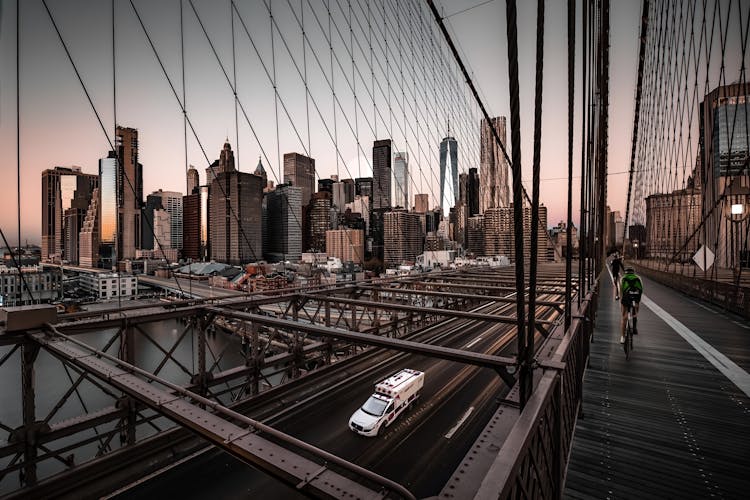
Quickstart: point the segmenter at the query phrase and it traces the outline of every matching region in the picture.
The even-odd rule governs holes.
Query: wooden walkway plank
[[[619,340],[619,304],[612,300],[612,283],[604,279],[590,363],[584,382],[583,405],[584,418],[578,420],[568,469],[564,496],[571,499],[634,498],[747,498],[750,493],[750,399],[647,307],[641,306],[638,323],[639,331],[630,361],[626,361]],[[645,293],[657,304],[746,371],[750,365],[750,325],[736,317],[698,307],[694,301],[670,289],[644,279]]]

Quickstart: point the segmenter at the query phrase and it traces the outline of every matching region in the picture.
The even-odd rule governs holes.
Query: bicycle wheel
[[[631,329],[629,333],[627,341],[629,344],[629,351],[631,351],[632,353],[633,348],[634,336]]]
[[[625,337],[625,341],[623,345],[626,357],[626,360],[629,360],[630,354],[632,347],[632,328],[630,318],[626,325]]]

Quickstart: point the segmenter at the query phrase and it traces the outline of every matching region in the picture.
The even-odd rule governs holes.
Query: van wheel
[[[385,424],[381,424],[376,433],[376,437],[380,437],[383,433],[384,432],[383,430],[385,426]]]

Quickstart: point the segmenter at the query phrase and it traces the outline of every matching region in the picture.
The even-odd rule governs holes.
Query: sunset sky
[[[109,145],[66,56],[41,2],[21,2],[21,238],[35,244],[40,241],[40,190],[42,170],[59,165],[80,165],[84,172],[97,173],[97,159],[106,156]],[[258,140],[240,115],[239,148],[235,142],[234,98],[187,1],[185,5],[186,92],[188,112],[209,161],[216,159],[226,137],[239,153],[239,170],[252,172],[261,155],[271,180],[280,172],[279,156],[291,151],[303,152],[307,139],[304,87],[278,33],[275,38],[277,80],[281,97],[292,116],[303,145],[279,107],[279,140],[277,145],[273,90],[245,33],[235,18],[238,93],[258,136]],[[159,188],[185,192],[185,173],[182,113],[127,1],[117,3],[117,123],[139,129],[140,159],[144,166],[144,195]],[[547,207],[550,227],[566,217],[567,133],[567,43],[565,2],[546,2],[541,200]],[[497,0],[456,15],[450,15],[482,2],[475,0],[438,2],[492,115],[509,115],[505,3]],[[612,2],[609,197],[611,208],[624,211],[633,114],[640,1]],[[51,0],[47,1],[110,137],[113,129],[111,27],[110,3],[93,0]],[[0,225],[12,244],[16,239],[16,140],[15,1],[0,0],[0,197],[6,207],[0,213]],[[521,82],[522,161],[525,183],[530,192],[531,178],[536,11],[534,2],[519,2],[519,66]],[[135,2],[181,96],[179,0],[151,2]],[[366,155],[360,155],[346,121],[355,113],[337,114],[340,177],[370,176],[369,157],[374,136],[359,113],[359,138]],[[230,2],[195,0],[196,7],[215,42],[217,51],[231,72]],[[420,145],[430,153],[422,161],[423,172],[419,178],[416,154],[409,155],[415,185],[410,186],[411,195],[420,191],[430,193],[430,204],[436,203],[438,164],[434,161],[444,130],[435,130],[441,120],[433,116],[435,143]],[[337,172],[337,158],[331,141],[310,103],[310,148],[321,178]],[[270,21],[264,2],[238,2],[240,11],[270,70]],[[307,49],[310,88],[331,123],[332,96]],[[275,17],[297,52],[302,38],[286,2],[273,3]],[[304,1],[310,36],[325,66],[331,54]],[[200,170],[202,183],[207,162],[197,142],[188,131],[188,161]],[[576,63],[576,131],[580,130],[580,61]],[[456,117],[457,141],[474,132],[469,124]],[[576,133],[574,166],[576,176],[580,172],[580,137]],[[337,93],[345,90],[344,76],[334,69]],[[363,13],[367,4],[364,0],[351,0],[353,11]],[[351,63],[342,45],[334,42],[334,51],[347,63]],[[405,10],[399,21],[404,38],[410,28]],[[346,0],[331,1],[331,10],[349,8]],[[384,139],[386,127],[381,122],[376,133]],[[394,107],[394,121],[402,120],[401,111]],[[579,200],[573,198],[576,225]],[[573,192],[577,195],[579,183],[575,177]],[[460,171],[477,165],[460,164]],[[342,94],[344,108],[351,99]],[[478,122],[473,142],[478,143]]]

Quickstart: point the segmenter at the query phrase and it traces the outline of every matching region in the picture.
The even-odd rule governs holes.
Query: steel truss
[[[274,408],[276,395],[310,381],[335,380],[335,371],[378,347],[400,352],[413,353],[494,369],[509,387],[515,383],[516,359],[453,349],[406,339],[408,334],[446,319],[455,318],[493,324],[515,325],[516,318],[506,314],[490,314],[469,311],[481,305],[498,304],[501,312],[513,310],[515,288],[502,286],[513,278],[505,271],[462,272],[435,273],[424,279],[376,280],[311,292],[291,291],[285,294],[209,301],[182,301],[167,305],[129,308],[95,317],[85,313],[63,316],[58,324],[18,336],[0,335],[0,345],[10,346],[0,360],[0,365],[19,358],[22,375],[22,423],[14,427],[0,423],[8,437],[0,446],[0,460],[6,460],[0,482],[17,472],[22,488],[15,494],[47,496],[64,493],[71,479],[108,477],[123,464],[135,463],[142,453],[159,453],[171,446],[172,461],[206,445],[197,442],[185,428],[282,480],[318,496],[331,494],[322,484],[336,484],[345,491],[386,491],[408,497],[408,492],[341,461],[293,442],[232,410],[257,412],[261,418]],[[70,385],[45,415],[37,414],[34,365],[41,350],[60,360]],[[548,319],[538,320],[538,330],[545,335],[560,319],[562,303],[556,300],[565,282],[553,275],[540,281],[538,306],[548,309]],[[183,326],[167,342],[148,331],[147,325],[166,320],[180,320]],[[143,343],[161,356],[149,371],[138,367],[136,344]],[[285,469],[258,449],[275,447],[274,456],[290,459],[286,463],[304,464],[307,480]],[[108,403],[91,409],[81,388],[84,383],[107,398]],[[217,353],[212,349],[210,338],[228,333],[239,338]],[[76,339],[77,335],[94,332],[105,337],[98,350]],[[225,358],[230,345],[240,350],[245,363],[228,367]],[[82,410],[78,417],[55,420],[62,407],[77,403]],[[175,353],[188,342],[193,343],[192,363],[180,359]],[[38,477],[40,463],[56,462],[52,477]],[[168,366],[183,381],[179,383],[167,381],[161,375]],[[206,430],[200,419],[223,428],[221,433]],[[445,292],[452,287],[460,293]]]

